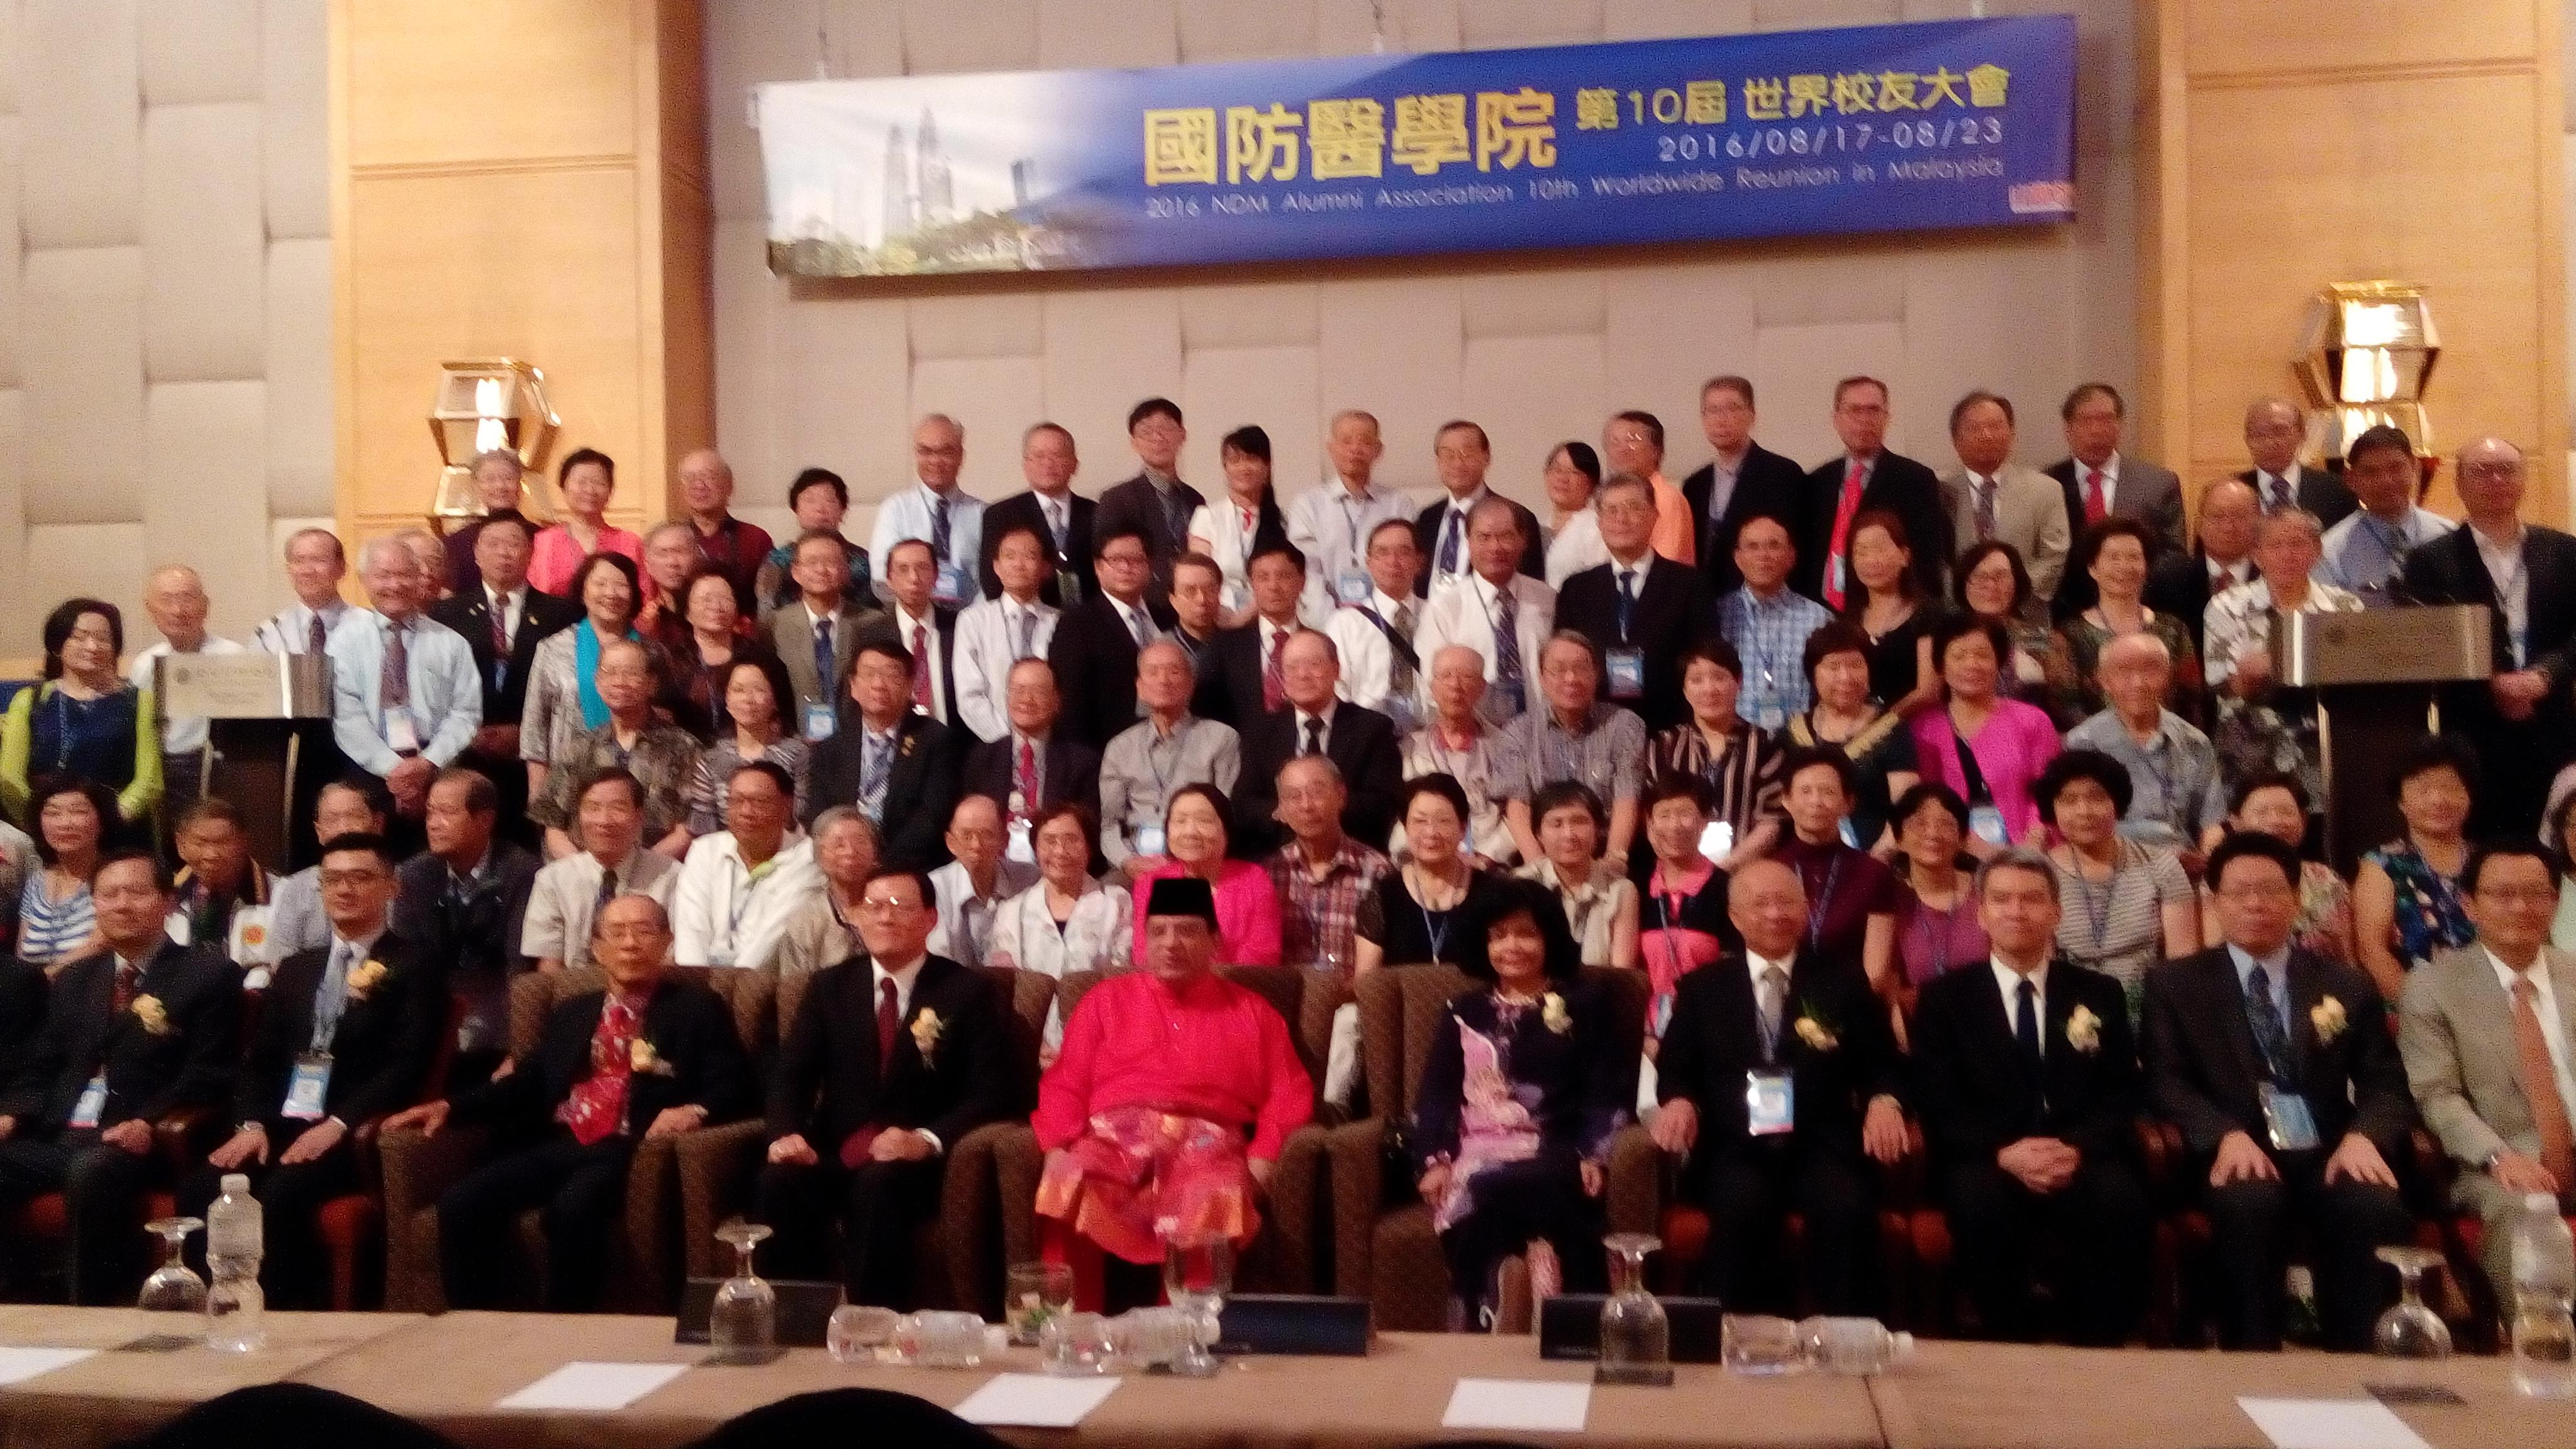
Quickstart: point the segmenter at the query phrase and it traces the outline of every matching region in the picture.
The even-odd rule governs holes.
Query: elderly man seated
[[[1033,1125],[1047,1160],[1036,1198],[1044,1257],[1075,1267],[1077,1301],[1091,1309],[1155,1301],[1159,1273],[1112,1266],[1108,1258],[1150,1269],[1162,1262],[1167,1238],[1195,1244],[1220,1236],[1240,1246],[1258,1229],[1255,1192],[1267,1183],[1288,1136],[1311,1116],[1311,1080],[1295,1054],[1288,1026],[1262,996],[1214,976],[1218,924],[1213,892],[1206,881],[1182,877],[1155,881],[1146,907],[1146,970],[1110,977],[1086,995],[1066,1026],[1060,1055],[1042,1080]]]

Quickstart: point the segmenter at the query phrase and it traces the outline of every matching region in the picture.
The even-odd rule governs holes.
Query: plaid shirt
[[[1642,719],[1624,708],[1597,702],[1590,706],[1580,734],[1568,731],[1558,723],[1553,708],[1542,701],[1496,733],[1490,790],[1498,800],[1527,802],[1545,785],[1562,779],[1583,782],[1606,807],[1638,796],[1642,787],[1647,739]]]
[[[1813,703],[1802,656],[1809,636],[1833,617],[1821,604],[1785,589],[1764,603],[1745,585],[1718,600],[1718,630],[1737,649],[1744,667],[1741,713],[1761,728],[1776,728],[1787,716],[1805,711]]]
[[[619,748],[613,722],[578,736],[570,752],[554,757],[545,787],[527,809],[529,818],[541,827],[574,831],[580,791],[594,776],[611,767],[624,767],[636,776],[644,791],[644,844],[647,848],[689,820],[689,792],[696,775],[701,750],[696,738],[674,725],[655,722],[643,728],[631,750]]]
[[[1271,856],[1265,865],[1283,903],[1283,965],[1318,966],[1330,955],[1346,977],[1352,970],[1356,916],[1360,903],[1394,867],[1386,855],[1345,837],[1320,882],[1310,871],[1301,845],[1293,840]]]

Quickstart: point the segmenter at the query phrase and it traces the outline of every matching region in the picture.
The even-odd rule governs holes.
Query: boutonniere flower
[[[925,1008],[915,1016],[910,1028],[912,1038],[918,1052],[926,1066],[932,1063],[937,1045],[945,1029],[945,1024],[935,1012]]]
[[[675,1069],[669,1061],[661,1056],[649,1041],[640,1036],[631,1041],[629,1056],[631,1073],[670,1076],[675,1074]]]
[[[1838,1048],[1839,1038],[1829,1027],[1810,1012],[1802,1012],[1793,1025],[1799,1039],[1812,1050],[1819,1052],[1828,1052]]]
[[[147,1033],[154,1036],[167,1036],[173,1029],[164,1005],[155,995],[136,995],[129,1008]]]
[[[1560,1036],[1570,1032],[1572,1025],[1570,1013],[1562,996],[1551,990],[1542,997],[1542,1023],[1550,1031]]]
[[[906,735],[901,739],[898,749],[898,756],[907,758],[913,752],[918,735]]]
[[[2066,1039],[2071,1049],[2080,1054],[2090,1055],[2099,1050],[2101,1021],[2088,1007],[2078,1004],[2069,1016],[2065,1029]]]
[[[2310,1021],[2321,1045],[2331,1043],[2348,1027],[2348,1021],[2344,1007],[2337,998],[2328,995],[2310,1010]]]
[[[379,960],[369,958],[348,974],[345,984],[347,997],[352,1002],[364,1000],[388,973],[389,969]]]

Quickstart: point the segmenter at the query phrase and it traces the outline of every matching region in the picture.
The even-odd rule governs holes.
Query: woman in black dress
[[[1355,921],[1354,974],[1365,974],[1381,966],[1439,962],[1462,966],[1470,952],[1481,949],[1483,924],[1495,903],[1503,878],[1476,870],[1463,848],[1469,809],[1463,786],[1449,774],[1434,773],[1407,780],[1400,802],[1400,820],[1410,857],[1398,871],[1385,875],[1359,903]]]

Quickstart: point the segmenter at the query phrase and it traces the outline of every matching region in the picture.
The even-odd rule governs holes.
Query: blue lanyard
[[[1821,949],[1821,926],[1829,910],[1837,887],[1840,870],[1845,858],[1839,851],[1831,858],[1822,888],[1809,906],[1806,939],[1810,950]],[[1802,865],[1799,871],[1802,887],[1805,882],[1805,871]]]

